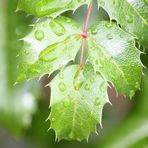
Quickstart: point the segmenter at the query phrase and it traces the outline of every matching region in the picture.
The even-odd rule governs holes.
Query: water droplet
[[[101,3],[102,6],[105,6],[105,2],[103,0]]]
[[[122,33],[120,33],[120,38],[124,38],[124,34]]]
[[[64,79],[64,74],[62,73],[60,73],[59,76],[61,79]]]
[[[78,29],[78,26],[76,25],[72,25],[73,29]]]
[[[51,121],[54,122],[55,120],[55,118],[52,118]]]
[[[51,21],[50,24],[49,24],[52,30],[56,35],[60,36],[64,35],[66,31],[64,27],[64,26],[59,23],[55,21]]]
[[[44,32],[40,30],[36,30],[34,35],[35,37],[38,41],[42,41],[44,37]]]
[[[103,66],[100,61],[101,60],[97,60],[95,61],[96,65],[97,65],[101,68],[103,68]]]
[[[139,82],[136,82],[135,84],[135,88],[138,89],[140,88],[140,86]]]
[[[99,97],[96,97],[94,104],[97,106],[101,105],[100,104],[100,100]]]
[[[66,22],[69,23],[73,22],[72,21],[71,19],[67,18],[66,17]]]
[[[113,80],[117,79],[116,78],[114,74],[111,74],[111,79]]]
[[[84,90],[88,90],[86,91],[90,90],[90,85],[88,84],[86,84],[84,88],[86,89]]]
[[[70,106],[70,100],[69,99],[65,99],[64,102],[64,107],[66,107]]]
[[[100,90],[103,91],[105,90],[105,83],[103,81],[100,85]]]
[[[133,18],[131,16],[127,15],[126,14],[126,19],[128,23],[132,23],[133,22]]]
[[[75,90],[77,91],[81,88],[81,84],[80,83],[76,83],[74,86]]]
[[[114,38],[113,37],[112,34],[109,33],[109,35],[108,33],[106,37],[108,37],[106,38],[110,40]]]
[[[96,35],[98,31],[96,27],[95,27],[91,29],[91,33],[95,35],[95,33]]]
[[[59,85],[59,90],[63,92],[66,90],[66,85],[62,82],[60,82]]]
[[[107,23],[104,25],[108,28],[114,27],[112,26],[114,25],[110,22],[111,23]]]
[[[83,101],[85,98],[85,96],[83,94],[81,98]]]
[[[129,96],[132,97],[135,95],[135,91],[133,90],[131,90]]]
[[[93,82],[95,81],[93,77],[91,80],[91,83],[95,83]]]
[[[96,48],[95,47],[91,47],[91,50],[95,50]]]

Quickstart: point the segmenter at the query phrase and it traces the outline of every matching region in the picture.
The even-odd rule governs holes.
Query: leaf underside
[[[109,101],[107,94],[108,81],[113,85],[118,93],[132,97],[135,93],[136,90],[140,88],[141,79],[143,66],[140,60],[140,56],[141,52],[135,47],[135,40],[133,36],[122,30],[119,26],[112,22],[103,21],[95,24],[89,29],[88,34],[86,52],[86,58],[82,71],[75,60],[76,56],[81,47],[82,41],[81,35],[82,31],[81,27],[74,21],[69,18],[61,16],[57,17],[56,16],[68,10],[74,10],[81,5],[89,3],[89,0],[81,1],[64,0],[62,6],[57,0],[43,1],[34,1],[19,0],[18,9],[22,9],[29,13],[41,17],[47,15],[57,18],[54,19],[48,18],[39,21],[34,25],[30,34],[23,38],[24,44],[23,48],[20,54],[22,60],[20,61],[19,68],[19,73],[17,83],[37,77],[41,77],[45,74],[51,75],[55,70],[61,70],[55,77],[49,85],[51,88],[51,104],[50,102],[51,112],[49,118],[51,123],[50,128],[54,129],[58,140],[64,139],[71,140],[75,139],[80,141],[89,137],[91,132],[96,132],[96,124],[101,122],[103,106]],[[138,37],[139,41],[145,46],[147,43],[146,33],[143,38]],[[139,23],[139,33],[146,32],[146,25],[142,24],[142,29]],[[105,1],[98,1],[98,2],[103,8],[109,5],[104,5]],[[140,19],[139,17],[134,17],[133,21]],[[73,61],[73,65],[66,65],[71,61]],[[129,29],[130,34],[134,33]],[[115,3],[121,3],[116,0]],[[124,23],[122,24],[126,26],[128,24]],[[132,12],[132,7],[129,11]],[[146,17],[142,16],[145,20]]]

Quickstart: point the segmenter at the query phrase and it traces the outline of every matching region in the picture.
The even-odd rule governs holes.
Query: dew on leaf
[[[51,121],[54,122],[55,120],[55,118],[52,118]]]
[[[81,84],[80,83],[76,83],[74,86],[75,90],[77,91],[81,88]]]
[[[94,78],[91,78],[91,83],[94,83],[95,79],[94,81]]]
[[[111,23],[107,23],[104,25],[108,28],[114,27],[112,26],[114,25],[110,22]]]
[[[44,32],[40,30],[36,30],[34,35],[35,37],[38,41],[42,41],[44,37]]]
[[[66,90],[66,85],[62,82],[60,82],[58,86],[59,86],[59,90],[63,92]]]
[[[140,86],[139,82],[136,82],[135,84],[135,88],[138,89],[140,88]]]
[[[108,35],[106,36],[108,40],[114,39],[113,38],[112,34],[108,33],[110,34],[106,34]]]
[[[53,21],[51,21],[49,25],[50,25],[50,27],[55,34],[59,36],[60,36],[64,35],[66,31],[64,27],[64,26],[57,22]]]
[[[94,104],[97,106],[101,105],[100,104],[100,98],[98,97],[96,97]]]
[[[64,74],[62,73],[59,74],[60,79],[64,79]]]
[[[105,83],[103,81],[100,85],[100,90],[103,91],[104,91],[105,85]]]
[[[89,84],[85,84],[84,88],[86,89],[84,90],[88,90],[86,91],[90,90],[90,85]]]
[[[67,18],[66,17],[66,22],[69,23],[73,22],[70,20],[72,19]]]
[[[129,15],[126,15],[126,19],[128,23],[132,23],[133,22],[133,18]]]
[[[95,61],[96,65],[97,65],[101,68],[103,68],[103,66],[100,61],[101,60],[97,60]]]
[[[65,99],[64,102],[64,107],[66,107],[70,106],[70,100],[69,99]]]
[[[96,27],[95,27],[91,29],[91,33],[95,35],[95,33],[96,35],[98,31]]]

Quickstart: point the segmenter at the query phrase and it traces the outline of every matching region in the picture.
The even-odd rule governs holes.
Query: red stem
[[[86,40],[87,36],[88,36],[87,31],[88,26],[90,17],[92,10],[92,0],[89,5],[86,18],[83,31],[81,35],[83,39],[82,42],[82,46],[80,58],[80,66],[81,70],[83,66],[83,59],[85,51]]]

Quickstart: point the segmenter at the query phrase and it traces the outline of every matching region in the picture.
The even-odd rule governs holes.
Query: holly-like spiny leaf
[[[125,32],[116,25],[109,22],[101,22],[91,28],[90,27],[89,35],[87,39],[87,54],[88,52],[87,62],[92,63],[93,68],[87,68],[87,65],[84,61],[84,67],[78,77],[78,66],[72,66],[68,67],[51,82],[52,95],[51,98],[51,115],[50,113],[51,126],[56,132],[58,139],[76,139],[81,140],[88,137],[89,133],[95,130],[96,124],[100,122],[103,105],[107,102],[106,98],[107,90],[107,81],[111,81],[119,92],[127,95],[132,96],[139,87],[142,70],[142,65],[140,61],[140,51],[137,50],[134,45],[134,38]],[[67,18],[60,17],[53,20],[48,20],[38,23],[35,26],[31,34],[24,38],[25,44],[22,54],[24,58],[20,67],[23,71],[20,72],[20,76],[22,75],[26,77],[19,77],[19,81],[43,75],[44,74],[50,74],[56,70],[60,69],[66,65],[69,61],[74,59],[81,45],[82,40],[80,35],[82,31],[75,23]],[[104,100],[104,104],[102,104],[101,108],[97,110],[93,105],[98,95],[100,100]],[[61,34],[57,34],[57,30],[61,30]],[[85,67],[91,71],[86,73]],[[101,82],[106,86],[101,89],[102,85]],[[87,101],[83,101],[83,94],[85,99]],[[86,124],[84,129],[84,122],[88,123]],[[92,114],[92,109],[95,109]],[[29,48],[25,47],[27,44]],[[92,107],[90,109],[89,103]],[[81,116],[78,115],[79,111]],[[94,83],[92,80],[94,77]],[[74,122],[78,120],[78,123]],[[61,110],[62,114],[60,116]]]
[[[90,0],[64,0],[58,1],[60,0],[19,0],[18,4],[18,8],[16,9],[21,10],[23,10],[30,14],[37,15],[35,16],[41,17],[49,15],[50,16],[55,18],[57,16],[66,11],[71,10],[75,11],[76,9],[82,5],[89,4]]]
[[[72,66],[68,66],[65,70],[60,72],[53,80],[50,85],[51,87],[51,103],[50,105],[51,109],[50,118],[49,116],[51,123],[51,128],[55,130],[56,136],[58,140],[65,139],[72,140],[76,139],[80,141],[84,139],[88,138],[91,132],[96,132],[96,127],[97,123],[101,123],[102,113],[103,107],[105,103],[109,102],[109,100],[107,94],[107,83],[99,73],[95,73],[95,72],[91,66],[92,65],[85,65],[85,66],[82,71],[79,72],[79,66],[77,65],[70,65]]]
[[[88,39],[88,57],[87,61],[91,62],[93,65],[95,70],[100,72],[106,80],[110,81],[114,85],[117,90],[117,92],[131,97],[134,95],[136,90],[140,88],[141,79],[143,66],[140,59],[140,55],[141,53],[135,46],[134,38],[130,35],[125,32],[116,25],[117,24],[106,22],[102,22],[100,23],[95,25],[91,27],[90,31],[89,29],[90,36]]]
[[[61,68],[67,64],[69,62],[75,59],[75,57],[81,45],[81,40],[80,36],[81,30],[80,28],[75,22],[68,18],[63,17],[59,17],[53,20],[51,19],[48,19],[42,22],[35,24],[31,33],[23,39],[24,41],[24,45],[22,50],[20,54],[20,56],[22,56],[19,66],[19,75],[17,81],[18,82],[36,77],[40,77],[47,73],[50,74],[56,70]]]
[[[107,11],[109,15],[111,20],[113,19],[117,20],[117,21],[121,26],[123,28],[128,32],[135,36],[137,36],[136,37],[140,43],[146,47],[148,47],[148,1],[146,0],[96,0],[98,1],[98,5],[102,7]]]

